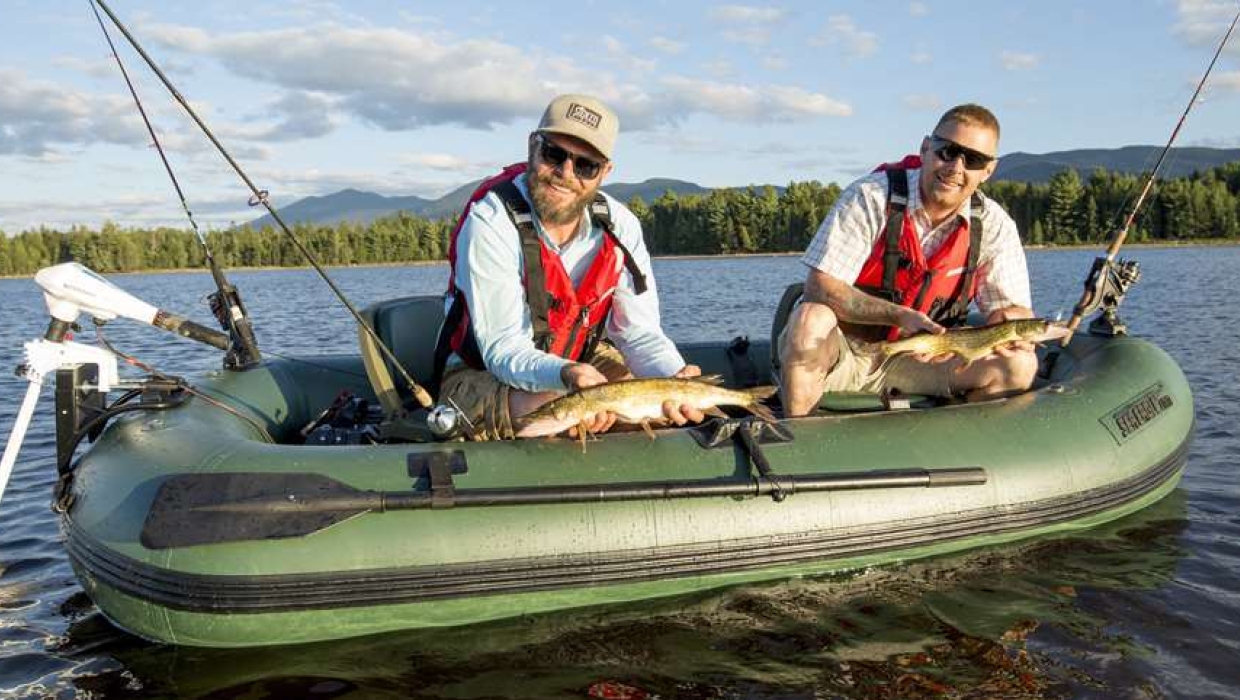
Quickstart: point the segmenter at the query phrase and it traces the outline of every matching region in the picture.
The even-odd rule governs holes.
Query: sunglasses
[[[573,165],[573,171],[581,180],[591,180],[598,176],[604,164],[580,154],[576,154],[553,143],[540,136],[539,154],[543,161],[554,168],[558,168],[571,158]]]
[[[945,162],[951,162],[963,156],[965,169],[973,171],[983,169],[996,158],[975,150],[968,148],[948,139],[943,138],[936,135],[929,136],[931,150],[937,158]]]

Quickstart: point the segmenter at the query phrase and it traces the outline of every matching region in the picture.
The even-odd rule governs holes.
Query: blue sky
[[[622,118],[613,182],[669,176],[715,187],[808,180],[845,184],[877,163],[910,152],[946,107],[971,100],[992,107],[1003,123],[1002,153],[1164,143],[1237,7],[1237,0],[1183,0],[954,2],[945,0],[726,4],[646,1],[529,4],[480,1],[392,2],[109,0],[111,5],[276,206],[351,186],[384,194],[434,197],[523,157],[525,139],[549,98],[560,92],[587,91],[612,104]],[[40,224],[186,225],[180,208],[86,2],[6,0],[0,39],[0,229],[10,234]],[[249,194],[114,30],[113,34],[201,224],[214,228],[259,215],[245,205]],[[1177,144],[1240,147],[1240,37],[1233,38]]]

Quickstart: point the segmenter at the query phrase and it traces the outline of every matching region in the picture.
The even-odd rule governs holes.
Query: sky
[[[967,101],[989,106],[1002,122],[1001,154],[1165,144],[1224,33],[1240,0],[835,1],[734,4],[640,0],[543,3],[274,0],[105,0],[275,207],[348,188],[433,198],[524,158],[526,139],[551,97],[564,92],[592,93],[616,109],[622,123],[610,181],[627,183],[663,176],[715,187],[813,180],[845,184],[876,165],[914,151],[945,109]],[[188,225],[87,0],[4,0],[0,32],[0,230],[10,234],[35,227]],[[247,206],[249,191],[110,23],[109,29],[201,227],[219,229],[264,213]],[[1240,148],[1240,36],[1233,36],[1176,144]]]

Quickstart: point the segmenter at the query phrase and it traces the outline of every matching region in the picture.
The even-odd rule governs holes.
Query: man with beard
[[[447,315],[436,352],[436,380],[440,379],[439,403],[456,405],[471,423],[475,439],[512,438],[514,421],[565,392],[632,377],[700,376],[700,368],[687,364],[661,328],[654,278],[639,222],[629,209],[598,189],[613,168],[611,157],[619,126],[615,113],[592,96],[568,94],[554,98],[528,141],[527,159],[484,181],[471,198],[453,234],[448,257],[452,270],[446,302]],[[676,426],[705,418],[696,408],[665,403],[665,418]],[[585,427],[595,434],[612,428],[617,416],[601,412]]]
[[[898,355],[886,360],[870,342],[923,332],[938,333],[965,320],[971,299],[990,323],[1033,316],[1028,276],[1022,245],[1012,217],[977,189],[996,169],[1000,129],[996,117],[986,108],[968,103],[948,110],[921,144],[920,153],[881,167],[848,186],[827,216],[801,259],[809,269],[801,303],[793,310],[779,340],[781,398],[787,416],[804,415],[814,408],[825,391],[897,392],[983,400],[1017,393],[1030,387],[1038,366],[1032,344],[1020,342],[1000,347],[992,355],[966,365],[960,358]]]

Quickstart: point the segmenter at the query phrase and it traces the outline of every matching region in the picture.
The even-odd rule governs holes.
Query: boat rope
[[[400,361],[327,274],[312,253],[292,231],[270,202],[268,192],[258,188],[163,71],[116,15],[104,0],[92,0],[92,7],[97,5],[108,17],[211,143],[251,192],[250,204],[263,206],[274,221],[302,256],[322,279],[399,373],[420,405],[430,407],[433,402],[429,394],[413,378]]]
[[[276,441],[266,428],[252,417],[221,401],[201,391],[181,378],[164,373],[153,366],[118,349],[109,342],[103,332],[103,323],[96,321],[96,336],[106,349],[127,363],[159,379],[175,383],[177,387],[187,393],[197,397],[211,405],[227,412],[249,423],[268,442],[275,445]]]
[[[1153,185],[1166,158],[1216,63],[1228,42],[1240,18],[1239,9],[1230,24],[1178,121],[1145,182],[1143,188],[1119,230],[1115,234],[1100,266],[1096,265],[1094,269],[1109,267],[1114,260]],[[1086,287],[1074,309],[1073,314],[1067,325],[1069,333],[1062,341],[1062,345],[1067,345],[1095,297],[1092,273],[1091,279],[1086,283]]]
[[[182,208],[201,247],[217,288],[216,294],[212,295],[212,308],[221,326],[228,331],[233,342],[226,365],[246,369],[259,365],[261,358],[251,323],[236,289],[227,281],[195,219],[182,188],[130,76],[95,4],[91,1],[90,6],[151,139],[176,192]]]

